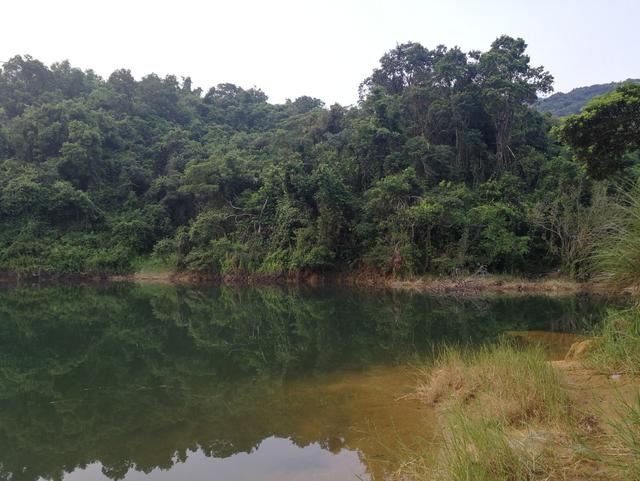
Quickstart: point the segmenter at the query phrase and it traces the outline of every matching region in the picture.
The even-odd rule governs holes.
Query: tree
[[[83,122],[73,120],[69,125],[69,134],[68,141],[63,144],[61,149],[62,159],[58,168],[62,177],[74,183],[83,190],[86,190],[91,182],[98,182],[100,175],[99,169],[102,152],[102,137],[100,131]]]
[[[626,83],[619,87],[615,91],[593,99],[584,109],[582,113],[567,117],[562,125],[558,130],[561,139],[565,141],[574,152],[577,158],[585,162],[589,173],[596,178],[603,178],[610,175],[622,167],[624,154],[634,150],[640,149],[640,84]]]
[[[126,271],[139,264],[136,257],[154,255],[174,266],[232,276],[294,274],[298,272],[346,270],[366,265],[396,274],[475,270],[480,262],[491,269],[532,271],[560,266],[564,250],[544,229],[560,213],[571,212],[568,202],[587,207],[592,190],[590,182],[571,199],[556,195],[560,190],[547,182],[549,167],[563,152],[549,135],[550,120],[529,107],[537,92],[550,90],[551,76],[540,67],[531,67],[523,40],[500,36],[486,54],[439,46],[431,49],[414,42],[398,45],[383,55],[379,65],[361,85],[361,100],[355,107],[327,106],[308,95],[280,104],[269,103],[264,91],[222,83],[202,93],[188,77],[148,75],[137,81],[128,70],[118,69],[105,79],[62,61],[49,67],[29,57],[15,57],[3,65],[0,75],[0,269],[43,270],[74,273]],[[526,212],[548,197],[563,205],[540,205],[547,223],[539,225]],[[578,182],[568,175],[569,187]]]
[[[477,67],[475,63],[469,62],[468,56],[457,47],[447,51],[436,65],[435,76],[437,84],[443,88],[450,120],[450,125],[454,132],[457,169],[464,172],[468,171],[469,150],[467,137],[465,133],[469,128],[470,122],[477,104],[477,90],[473,84],[474,79],[477,74]]]
[[[481,94],[485,108],[490,116],[495,130],[496,158],[498,169],[504,171],[510,166],[509,142],[516,113],[525,109],[527,104],[531,104],[536,100],[538,92],[547,93],[552,91],[553,77],[542,67],[530,67],[530,58],[525,53],[527,45],[522,38],[515,39],[504,34],[493,42],[489,51],[478,56],[478,81],[482,90]]]
[[[120,69],[113,72],[109,77],[107,83],[107,87],[116,94],[112,108],[125,112],[131,112],[136,89],[136,82],[129,70],[124,69]]]
[[[440,46],[431,51],[416,42],[409,42],[398,46],[384,55],[380,60],[380,68],[375,69],[372,75],[360,85],[360,95],[363,99],[369,91],[376,86],[384,88],[390,94],[400,94],[407,86],[425,84],[433,74],[436,62],[446,52],[446,47]]]
[[[10,118],[21,114],[27,106],[37,103],[41,95],[53,87],[53,74],[43,63],[28,56],[23,57],[18,55],[4,63],[0,72],[0,106],[4,108]]]

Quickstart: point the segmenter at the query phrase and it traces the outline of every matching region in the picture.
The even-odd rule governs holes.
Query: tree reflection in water
[[[394,463],[384,446],[393,441],[418,442],[416,436],[429,436],[430,413],[411,400],[396,401],[413,387],[414,373],[407,366],[442,342],[478,342],[509,330],[571,330],[599,319],[605,308],[604,301],[585,297],[494,297],[486,299],[457,299],[396,292],[370,292],[341,288],[195,287],[115,283],[111,284],[32,287],[7,287],[0,289],[0,479],[18,481],[65,478],[65,473],[87,474],[98,465],[106,478],[118,480],[129,474],[149,473],[149,479],[165,479],[156,474],[192,459],[224,459],[240,453],[257,453],[263,439],[288,439],[293,445],[333,453],[357,453],[360,465],[354,467],[381,479]],[[214,464],[209,464],[206,473],[215,477]]]

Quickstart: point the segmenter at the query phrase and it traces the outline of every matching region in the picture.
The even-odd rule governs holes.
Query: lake
[[[15,481],[58,480],[70,481],[127,480],[324,481],[383,480],[397,468],[399,447],[433,443],[434,413],[411,396],[418,378],[417,366],[444,343],[476,343],[496,338],[508,331],[543,331],[567,334],[589,328],[603,316],[607,302],[593,297],[496,296],[460,299],[405,292],[371,291],[339,287],[253,287],[142,285],[127,282],[92,285],[2,286],[0,292],[0,480]]]

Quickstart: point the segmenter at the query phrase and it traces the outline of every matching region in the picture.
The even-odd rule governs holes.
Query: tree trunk
[[[510,137],[512,118],[513,114],[511,110],[508,108],[498,114],[498,117],[495,123],[496,131],[496,161],[497,167],[500,172],[503,172],[509,169],[511,164],[508,153],[508,144]]]

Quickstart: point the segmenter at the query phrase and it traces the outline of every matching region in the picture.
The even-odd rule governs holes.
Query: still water
[[[370,292],[346,288],[198,287],[116,283],[90,286],[0,287],[0,480],[129,481],[205,481],[385,480],[396,468],[398,447],[432,443],[434,416],[428,408],[410,397],[417,380],[416,365],[441,343],[479,342],[508,331],[574,332],[598,322],[607,306],[605,300],[581,296],[553,298],[539,296],[459,299],[398,292]]]

